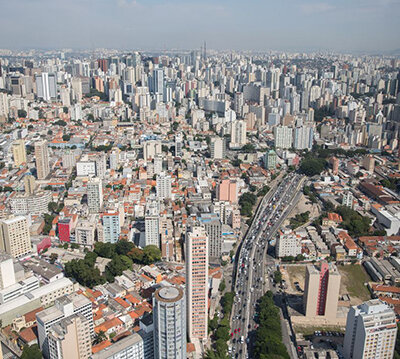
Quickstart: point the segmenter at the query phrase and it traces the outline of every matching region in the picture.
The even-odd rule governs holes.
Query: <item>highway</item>
[[[251,358],[253,339],[256,327],[254,316],[258,299],[268,290],[273,289],[270,276],[275,270],[275,260],[267,255],[268,243],[272,238],[299,199],[299,194],[305,179],[300,175],[291,172],[278,186],[273,186],[259,207],[252,224],[242,244],[236,263],[236,277],[234,289],[236,294],[232,311],[231,338],[229,345],[229,357],[234,358]],[[283,339],[289,340],[287,332]]]

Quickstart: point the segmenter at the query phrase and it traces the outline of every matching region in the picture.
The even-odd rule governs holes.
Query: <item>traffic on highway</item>
[[[231,338],[228,350],[230,358],[252,358],[252,339],[257,328],[256,317],[256,306],[259,299],[266,291],[273,289],[272,275],[275,269],[275,261],[267,255],[268,243],[287,216],[298,199],[298,195],[302,187],[303,176],[295,173],[289,173],[279,184],[274,186],[264,198],[244,239],[236,260],[236,278],[234,286],[235,294],[231,320]]]

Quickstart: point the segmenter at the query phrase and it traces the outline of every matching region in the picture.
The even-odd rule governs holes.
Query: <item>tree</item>
[[[113,258],[113,257],[115,253],[115,247],[113,244],[109,243],[97,242],[96,244],[95,242],[94,250],[98,255],[99,256],[105,258],[109,258],[109,259]]]
[[[116,243],[115,250],[117,254],[122,255],[122,254],[125,255],[129,252],[134,248],[134,244],[125,240],[121,240]]]
[[[221,303],[225,316],[228,316],[232,309],[234,297],[235,296],[233,292],[226,292],[222,298],[221,301]]]
[[[281,283],[282,281],[282,275],[280,271],[278,270],[274,272],[274,282],[277,283]]]
[[[50,258],[49,260],[51,264],[54,264],[57,259],[58,259],[58,254],[56,253],[51,253]]]
[[[21,109],[20,111],[19,109],[17,113],[19,118],[26,118],[27,116],[27,112],[25,110]]]
[[[68,107],[64,106],[63,108],[63,112],[64,114],[68,114]]]
[[[143,251],[144,256],[143,261],[145,264],[149,264],[157,262],[161,260],[161,252],[159,248],[157,246],[153,245],[149,245],[145,247]]]
[[[303,159],[300,165],[300,172],[301,172],[306,175],[312,177],[312,176],[320,174],[324,169],[326,164],[326,160],[319,158],[312,158],[308,157]]]
[[[87,252],[84,259],[85,263],[90,267],[94,267],[96,260],[98,256],[95,252]]]
[[[62,137],[63,141],[68,142],[71,138],[72,137],[68,134],[64,134]]]
[[[254,347],[254,357],[259,358],[265,358],[288,359],[290,358],[288,354],[285,346],[282,341],[282,337],[280,317],[278,308],[274,304],[272,291],[268,291],[264,296],[260,298],[257,308],[257,320],[259,325],[256,332]]]
[[[48,211],[52,213],[56,213],[58,208],[58,207],[57,203],[53,202],[49,202],[48,205]]]
[[[107,337],[104,331],[100,330],[97,334],[96,332],[95,338],[93,342],[94,345],[99,344],[107,339]]]
[[[56,125],[64,127],[68,124],[63,120],[59,120],[55,122],[54,125]]]
[[[139,263],[143,263],[144,255],[144,251],[139,248],[133,248],[129,253],[128,251],[128,256],[134,261],[132,262]]]
[[[75,279],[79,283],[84,286],[91,288],[97,285],[102,284],[106,281],[101,275],[99,269],[94,267],[94,263],[87,260],[86,255],[84,259],[78,259],[80,260],[75,259],[65,264],[65,273],[67,277],[71,277]]]
[[[23,348],[23,350],[22,354],[20,358],[23,359],[42,359],[42,354],[37,344],[32,344],[34,345],[28,346],[28,345]]]

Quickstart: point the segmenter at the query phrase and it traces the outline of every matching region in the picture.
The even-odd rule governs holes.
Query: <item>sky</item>
[[[41,48],[50,49],[72,48],[81,49],[109,48],[150,50],[155,49],[198,49],[205,40],[209,49],[231,50],[254,50],[305,51],[328,50],[343,52],[359,52],[378,53],[400,49],[400,0],[180,0],[0,0],[0,48],[15,49]]]

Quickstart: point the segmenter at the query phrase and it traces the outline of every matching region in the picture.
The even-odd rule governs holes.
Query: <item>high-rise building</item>
[[[235,112],[241,116],[242,114],[242,110],[244,103],[244,96],[242,92],[235,92],[234,95],[234,101],[233,108]]]
[[[175,135],[175,156],[177,157],[181,157],[183,153],[182,151],[183,145],[183,137],[181,133],[179,133]]]
[[[396,317],[393,309],[386,303],[378,299],[374,299],[357,306],[351,307],[347,317],[346,329],[344,341],[344,355],[346,359],[389,359],[393,358],[396,341],[397,330]]]
[[[56,76],[57,75],[44,72],[40,74],[35,76],[36,88],[37,97],[42,99],[46,101],[50,101],[51,99],[55,99],[57,96],[57,85]]]
[[[150,245],[154,245],[158,247],[160,246],[160,207],[159,200],[155,196],[151,196],[146,200],[145,219],[145,241],[144,246]]]
[[[91,332],[90,321],[86,319],[83,315],[78,313],[67,318],[63,319],[53,326],[51,328],[48,335],[49,359],[77,358],[84,359],[88,359],[91,354]]]
[[[304,308],[306,317],[324,316],[332,319],[336,318],[338,303],[340,284],[341,276],[336,266],[332,263],[322,262],[319,270],[313,265],[307,265],[304,294]]]
[[[9,112],[9,96],[5,93],[1,92],[3,93],[0,93],[0,117],[4,117],[5,118],[8,116]]]
[[[103,205],[103,192],[102,183],[100,179],[98,178],[93,178],[88,182],[87,187],[87,196],[89,211],[91,213],[99,213]]]
[[[15,167],[18,167],[27,162],[26,156],[25,141],[22,139],[13,142],[12,146],[12,150],[14,162]]]
[[[120,339],[116,342],[102,350],[96,353],[91,356],[92,359],[153,359],[155,356],[150,356],[146,350],[144,339],[139,332],[128,335]]]
[[[242,120],[236,120],[231,123],[231,138],[230,147],[233,148],[240,148],[246,144],[247,142],[247,136],[246,132],[247,126],[246,122]]]
[[[236,203],[238,199],[238,191],[237,182],[234,180],[227,179],[223,179],[220,183],[217,188],[217,195],[218,201],[228,201],[231,203]]]
[[[275,169],[277,164],[277,155],[275,151],[273,150],[269,150],[269,151],[265,153],[264,158],[263,156],[265,168],[270,170],[271,169]]]
[[[163,159],[162,155],[156,155],[154,158],[154,174],[158,175],[159,174],[163,171]]]
[[[224,138],[218,137],[213,137],[211,140],[210,148],[211,154],[211,158],[214,159],[225,159],[226,151],[226,143]]]
[[[297,150],[301,150],[306,149],[311,150],[313,145],[313,128],[311,127],[306,126],[302,126],[300,127],[296,127],[294,131],[294,136],[293,147]]]
[[[24,176],[24,189],[26,194],[31,195],[34,193],[36,186],[36,182],[34,176],[30,174],[28,174]]]
[[[104,213],[102,216],[103,232],[103,241],[107,243],[116,243],[119,239],[120,234],[121,230],[120,217],[118,212],[107,212],[109,213]]]
[[[171,198],[171,184],[172,180],[170,175],[168,175],[164,172],[163,172],[156,176],[156,189],[157,195],[160,200],[169,199]]]
[[[373,173],[375,168],[375,160],[373,155],[366,155],[363,159],[363,163],[362,161],[363,166],[369,173]]]
[[[4,253],[0,253],[0,290],[2,290],[8,287],[13,286],[16,282],[14,265],[13,261],[13,257],[8,254]]]
[[[290,230],[284,230],[283,232],[279,230],[279,233],[276,244],[276,258],[280,258],[288,256],[296,257],[297,255],[301,254],[301,237],[295,233]]]
[[[187,229],[185,247],[186,245],[186,274],[187,316],[187,326],[188,336],[192,342],[194,340],[206,341],[208,336],[208,239],[204,228],[197,224],[190,224]]]
[[[209,242],[209,258],[220,258],[222,251],[222,224],[219,217],[217,213],[203,213],[200,217],[200,223],[204,226]]]
[[[335,157],[331,157],[329,161],[332,167],[332,173],[335,175],[337,175],[339,170],[339,159]]]
[[[88,246],[93,246],[95,239],[95,234],[96,228],[95,223],[94,223],[87,221],[79,221],[75,228],[75,239],[76,243],[81,245]]]
[[[56,300],[54,305],[36,314],[38,329],[38,340],[40,348],[42,351],[44,358],[49,359],[49,334],[53,326],[65,318],[68,318],[77,314],[82,314],[88,322],[91,337],[94,335],[94,329],[92,307],[92,302],[82,294],[72,293]]]
[[[278,126],[274,128],[274,137],[275,147],[278,148],[291,148],[292,144],[292,132],[293,132],[292,128],[285,126]]]
[[[156,155],[160,155],[162,152],[162,146],[161,141],[155,140],[148,140],[150,141],[146,141],[143,145],[143,157],[145,161],[147,161],[153,159]]]
[[[159,288],[154,294],[153,299],[153,313],[154,335],[154,359],[186,359],[186,311],[184,291],[180,288],[172,286]]]
[[[27,219],[22,216],[17,216],[6,219],[0,220],[0,249],[4,251],[14,257],[17,258],[21,257],[31,252],[31,242]]]
[[[34,145],[35,155],[37,174],[37,178],[40,179],[44,179],[49,175],[50,171],[49,159],[48,152],[48,147],[46,139],[41,141],[37,141]]]
[[[154,68],[153,73],[150,84],[150,91],[155,93],[158,94],[163,94],[164,88],[164,72],[162,68]]]

